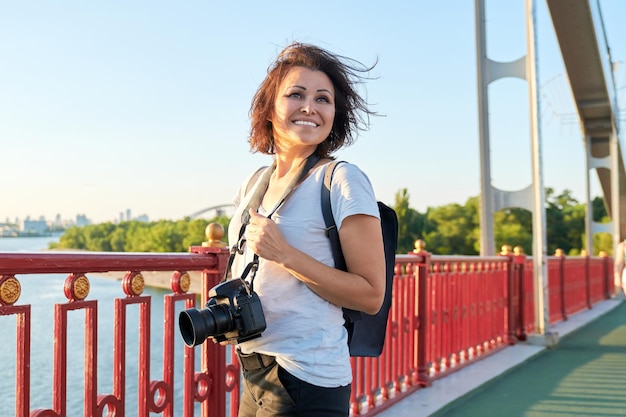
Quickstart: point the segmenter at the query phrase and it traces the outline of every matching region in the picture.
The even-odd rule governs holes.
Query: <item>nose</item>
[[[315,113],[315,103],[313,100],[307,99],[303,102],[301,109],[301,113],[302,112],[306,114],[311,114]]]

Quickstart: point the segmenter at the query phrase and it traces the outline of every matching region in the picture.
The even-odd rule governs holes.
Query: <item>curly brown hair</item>
[[[267,154],[276,154],[271,118],[279,86],[291,68],[297,66],[324,72],[330,79],[335,90],[335,116],[331,132],[327,138],[317,147],[316,152],[321,158],[328,158],[334,152],[353,143],[359,130],[365,130],[369,125],[369,116],[376,114],[368,108],[368,104],[355,88],[365,79],[371,79],[363,75],[374,69],[376,61],[370,68],[353,59],[335,54],[313,45],[294,42],[285,48],[270,66],[267,75],[254,96],[250,109],[251,127],[249,140],[251,151]]]

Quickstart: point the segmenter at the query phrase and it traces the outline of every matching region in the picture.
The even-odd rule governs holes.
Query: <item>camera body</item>
[[[239,343],[259,337],[266,327],[266,323],[260,299],[254,291],[250,291],[247,283],[241,277],[218,284],[209,291],[209,299],[203,310],[193,308],[182,311],[179,316],[179,327],[183,340],[187,346],[195,346],[204,342],[208,337],[212,337],[216,342],[233,341]]]

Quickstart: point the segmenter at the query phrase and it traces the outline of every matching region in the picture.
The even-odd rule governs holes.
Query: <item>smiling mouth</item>
[[[297,125],[303,126],[318,127],[318,126],[316,123],[309,121],[296,120],[296,121],[292,122]]]

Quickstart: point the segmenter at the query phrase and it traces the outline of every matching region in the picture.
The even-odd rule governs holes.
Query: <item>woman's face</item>
[[[332,82],[324,72],[312,70],[302,67],[293,67],[288,72],[285,77],[279,85],[272,116],[272,121],[274,140],[277,151],[284,151],[296,147],[316,147],[328,137],[332,129],[335,113],[335,92]]]

